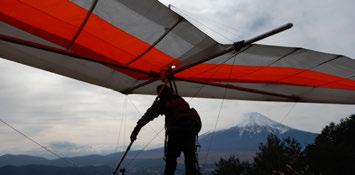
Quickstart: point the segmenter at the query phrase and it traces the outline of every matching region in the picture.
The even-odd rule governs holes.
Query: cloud
[[[60,142],[51,142],[48,147],[54,150],[69,150],[67,151],[73,150],[77,150],[85,148],[89,148],[87,147],[82,145],[78,145],[70,142],[64,141]]]
[[[176,8],[174,10],[198,26],[204,31],[222,43],[229,43],[250,38],[286,23],[290,22],[294,24],[293,28],[280,34],[271,37],[259,42],[265,44],[298,47],[303,47],[320,51],[342,54],[355,58],[355,54],[352,49],[355,44],[355,35],[352,34],[355,29],[355,22],[353,21],[355,14],[352,7],[355,7],[355,1],[349,0],[340,1],[330,0],[317,0],[311,1],[305,0],[291,1],[271,0],[267,1],[261,0],[240,0],[236,1],[224,0],[160,0],[165,4],[173,4]]]
[[[62,154],[66,156],[73,156],[84,155],[89,154],[94,152],[94,150],[91,146],[85,145],[76,144],[71,142],[65,141],[57,141],[55,142],[50,142],[48,146],[47,147],[51,150],[56,152],[60,152]]]

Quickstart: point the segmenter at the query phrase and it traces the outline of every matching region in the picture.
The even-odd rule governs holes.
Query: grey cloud
[[[160,0],[166,4],[173,4],[179,8],[176,12],[183,11],[193,17],[192,22],[197,19],[204,24],[199,26],[206,32],[219,41],[223,43],[229,43],[249,38],[288,22],[296,24],[293,29],[269,38],[260,42],[266,44],[296,47],[303,47],[320,51],[342,54],[355,58],[353,47],[355,44],[355,35],[351,35],[355,29],[355,23],[353,20],[355,16],[353,9],[355,5],[355,1],[349,0],[340,1],[332,0],[318,0],[310,1],[306,0],[292,1],[270,0],[272,1],[256,0],[240,0],[236,1],[224,0]],[[206,29],[205,25],[214,30]]]
[[[49,143],[49,146],[48,147],[54,150],[60,150],[75,151],[77,150],[90,148],[91,147],[80,145],[78,145],[70,142],[64,141],[56,141],[58,142],[53,142]]]
[[[72,142],[64,141],[53,141],[55,142],[50,142],[46,147],[46,148],[59,155],[62,157],[72,157],[85,155],[92,154],[100,154],[105,152],[103,150],[97,151],[94,147],[87,145],[77,144]],[[28,150],[24,152],[25,154],[34,155],[38,155],[52,159],[57,159],[58,157],[44,150],[36,148],[34,148]],[[109,151],[112,152],[112,150]]]
[[[56,152],[61,153],[62,156],[70,157],[84,155],[96,153],[95,148],[91,147],[93,146],[78,144],[66,141],[56,141],[54,142],[50,142],[47,147],[51,150]],[[101,151],[100,152],[101,154]]]

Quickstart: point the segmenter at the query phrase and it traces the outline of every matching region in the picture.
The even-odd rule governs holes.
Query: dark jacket
[[[189,104],[181,97],[177,95],[172,95],[167,97],[162,97],[155,101],[152,105],[137,123],[138,127],[142,127],[152,120],[160,115],[165,115],[165,122],[166,132],[168,135],[172,133],[191,133],[195,132],[192,125],[196,121],[193,121],[191,110]]]

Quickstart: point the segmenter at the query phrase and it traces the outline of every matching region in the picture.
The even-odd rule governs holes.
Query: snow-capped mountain
[[[253,113],[245,113],[242,117],[238,118],[237,123],[235,127],[244,128],[242,129],[241,129],[239,134],[241,135],[245,132],[250,133],[259,133],[265,130],[269,131],[271,133],[279,134],[284,133],[293,128],[291,128],[280,123],[274,121],[261,114],[256,112],[251,112]]]
[[[206,151],[210,146],[209,151],[218,152],[244,152],[246,151],[251,152],[256,151],[260,143],[265,142],[268,135],[272,133],[276,135],[281,138],[292,137],[299,141],[302,147],[313,142],[317,134],[299,130],[289,127],[277,122],[272,120],[265,116],[259,113],[254,112],[252,113],[247,113],[241,116],[236,119],[236,125],[228,129],[221,130],[201,135],[199,140],[202,147],[201,152]]]

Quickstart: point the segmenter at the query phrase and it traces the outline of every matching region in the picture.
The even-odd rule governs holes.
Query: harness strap
[[[164,146],[164,158],[163,158],[166,162],[167,156],[167,147],[168,137],[167,132],[165,132]],[[166,130],[166,126],[165,129]]]

